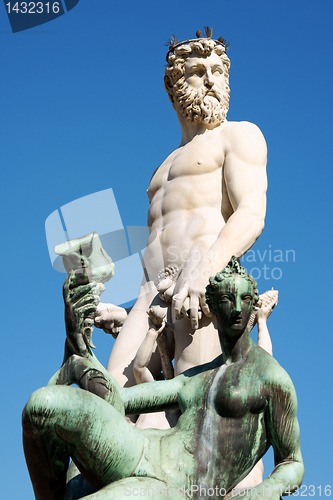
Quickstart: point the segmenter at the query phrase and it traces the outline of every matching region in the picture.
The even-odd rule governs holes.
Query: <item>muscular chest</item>
[[[223,167],[224,157],[224,153],[219,140],[215,137],[210,137],[198,136],[192,142],[181,148],[171,164],[167,176],[167,180],[172,180],[179,177],[186,176],[203,176],[212,174]]]
[[[148,191],[148,195],[151,202],[154,195],[169,184],[178,185],[182,185],[186,182],[197,183],[203,185],[212,183],[216,177],[216,183],[221,184],[220,180],[222,167],[224,162],[224,151],[221,142],[216,134],[211,136],[204,134],[201,136],[197,136],[189,143],[175,151],[157,170],[152,177]]]

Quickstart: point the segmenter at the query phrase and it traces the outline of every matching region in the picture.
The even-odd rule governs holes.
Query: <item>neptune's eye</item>
[[[194,76],[193,75],[198,77],[202,77],[204,74],[205,70],[203,68],[197,67],[196,68],[192,68],[190,71],[190,76]]]

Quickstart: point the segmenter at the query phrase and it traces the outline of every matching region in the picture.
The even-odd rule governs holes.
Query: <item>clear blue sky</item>
[[[1,78],[0,106],[2,235],[2,333],[1,498],[32,500],[33,494],[22,451],[20,418],[23,407],[32,391],[44,385],[61,364],[65,337],[61,288],[64,275],[52,269],[47,248],[44,225],[47,217],[58,208],[81,197],[112,187],[124,226],[145,226],[148,203],[146,192],[152,172],[180,142],[180,128],[163,87],[165,52],[164,42],[173,32],[183,39],[191,37],[205,25],[213,26],[216,38],[222,35],[230,42],[231,73],[230,77],[231,97],[228,120],[247,120],[258,124],[267,139],[269,188],[266,226],[255,246],[254,262],[246,262],[249,271],[254,267],[261,271],[260,292],[273,287],[280,291],[279,304],[269,321],[275,357],[291,376],[298,394],[302,449],[306,468],[304,484],[317,487],[331,484],[332,348],[331,301],[332,187],[332,3],[327,1],[289,0],[211,0],[207,5],[196,0],[173,3],[145,1],[112,2],[108,0],[81,0],[73,10],[48,24],[20,33],[12,34],[4,5],[0,8]],[[93,336],[99,358],[106,363],[113,340],[99,330]],[[273,262],[278,249],[285,262]],[[271,456],[266,462],[266,474],[272,467]]]

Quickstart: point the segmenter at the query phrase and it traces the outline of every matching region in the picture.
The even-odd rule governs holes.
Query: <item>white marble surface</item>
[[[229,61],[220,48],[203,57],[196,52],[189,53],[188,45],[186,49],[177,48],[178,73],[175,78],[173,68],[166,68],[165,85],[177,114],[182,132],[182,141],[180,147],[172,152],[152,176],[148,190],[150,205],[148,216],[150,236],[144,256],[145,267],[151,281],[144,280],[138,300],[124,323],[111,354],[108,369],[122,385],[135,383],[132,366],[134,358],[148,330],[148,318],[146,311],[152,305],[171,303],[174,330],[173,347],[175,358],[175,374],[179,373],[190,367],[213,359],[220,351],[215,326],[205,301],[205,290],[209,277],[226,266],[232,254],[240,258],[253,244],[263,230],[266,206],[266,145],[262,134],[256,126],[247,122],[229,122],[223,117],[227,110],[229,93],[228,80]],[[157,273],[168,265],[177,265],[181,272],[177,279],[166,279],[160,282],[157,289],[153,282]],[[159,370],[159,361],[152,358],[150,367],[153,374]],[[184,93],[188,96],[189,103],[185,111],[181,101]],[[107,325],[108,318],[106,313],[101,319],[99,326]],[[190,310],[191,321],[185,318],[175,319]],[[180,65],[179,58],[185,50],[186,54]]]

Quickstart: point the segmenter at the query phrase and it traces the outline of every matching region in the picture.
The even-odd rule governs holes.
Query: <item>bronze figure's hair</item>
[[[206,288],[206,300],[208,305],[210,309],[214,314],[215,310],[215,301],[216,297],[219,292],[219,288],[222,281],[233,277],[237,276],[241,277],[250,282],[253,288],[254,297],[253,302],[254,306],[258,302],[259,298],[259,294],[257,288],[257,283],[252,276],[247,273],[246,272],[245,268],[241,266],[238,260],[233,256],[226,267],[222,271],[217,273],[214,277],[210,277],[209,284]]]

